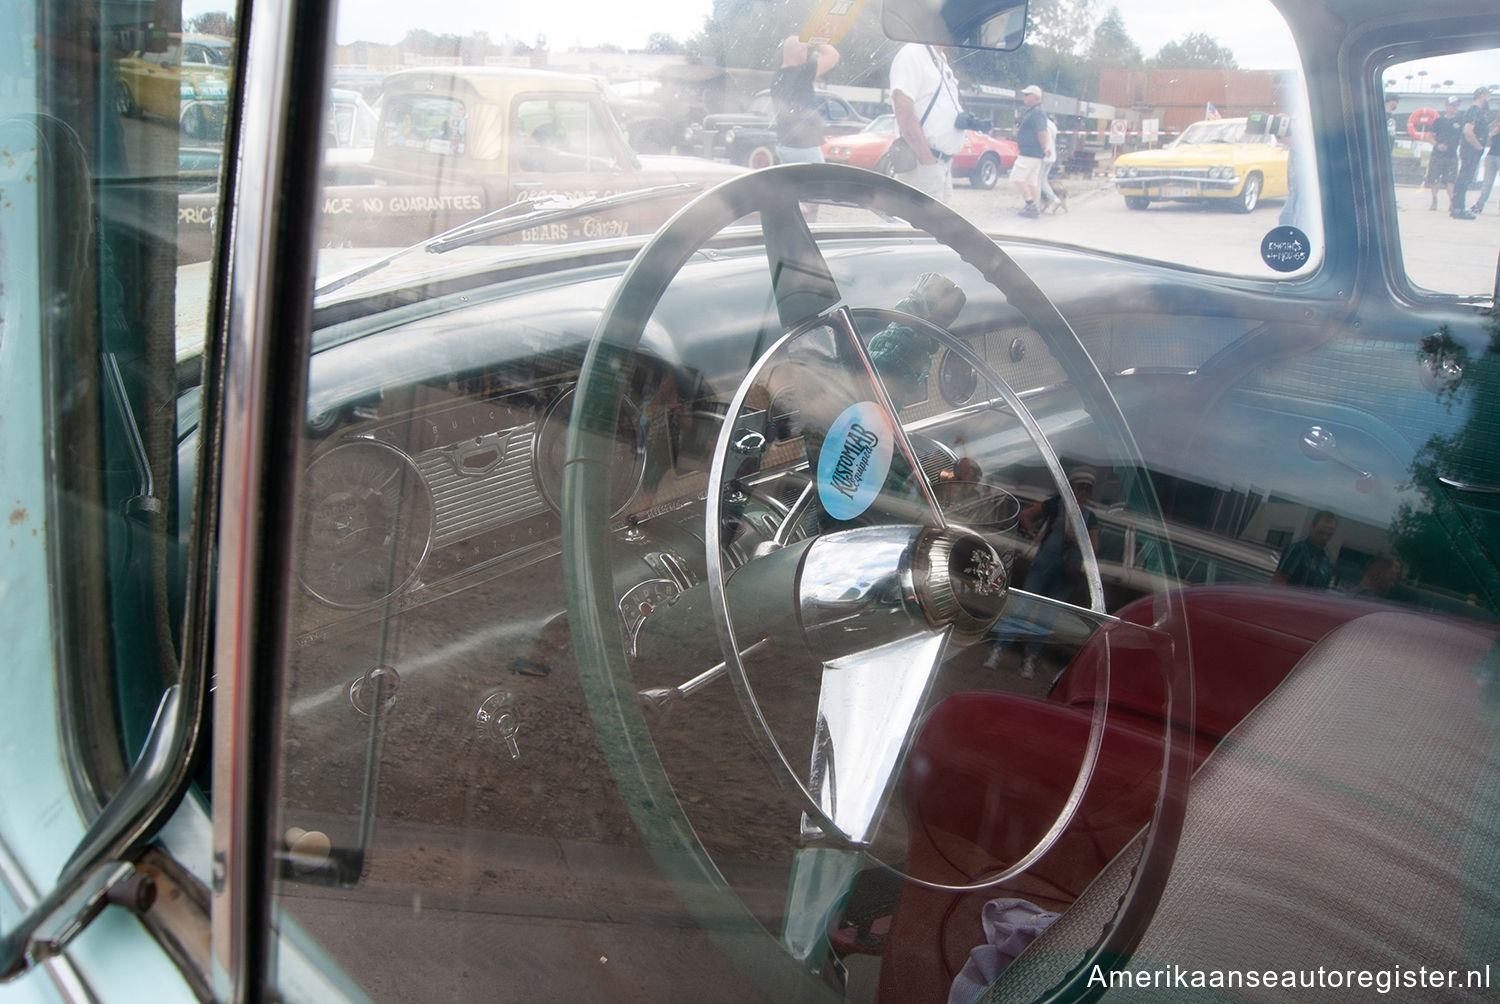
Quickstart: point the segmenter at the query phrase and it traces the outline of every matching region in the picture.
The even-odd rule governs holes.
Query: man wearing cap
[[[1021,529],[1035,538],[1036,548],[1022,586],[1027,592],[1061,601],[1068,601],[1084,579],[1083,553],[1073,527],[1066,520],[1060,493],[1023,508],[1019,516]],[[1096,475],[1092,467],[1081,464],[1067,470],[1068,483],[1083,514],[1091,553],[1097,550],[1098,532],[1094,516],[1087,506],[1095,485]],[[1042,606],[1033,625],[1033,639],[1027,642],[1019,673],[1024,679],[1034,679],[1038,655],[1045,644],[1056,612],[1054,606]],[[989,669],[999,665],[998,647],[985,663]]]
[[[1041,174],[1044,159],[1048,156],[1051,144],[1046,115],[1040,107],[1043,91],[1037,85],[1029,85],[1021,90],[1022,100],[1027,110],[1017,128],[1018,156],[1013,165],[1011,176],[1026,203],[1021,214],[1033,217],[1040,215],[1039,199]]]
[[[1455,219],[1475,219],[1474,214],[1467,209],[1467,190],[1473,182],[1488,139],[1490,117],[1488,109],[1489,93],[1487,88],[1482,87],[1475,90],[1472,104],[1459,120],[1462,126],[1457,174],[1453,192],[1453,202],[1450,214]]]
[[[962,108],[956,79],[940,47],[909,42],[900,47],[892,61],[890,72],[891,101],[900,136],[916,156],[917,163],[914,168],[896,173],[897,179],[943,202],[950,201],[952,193],[951,163],[953,155],[963,147],[965,136],[956,124]]]
[[[1446,106],[1432,125],[1433,146],[1426,175],[1423,184],[1431,189],[1430,211],[1438,209],[1438,192],[1440,188],[1448,192],[1450,212],[1459,204],[1453,202],[1454,186],[1458,164],[1458,146],[1461,140],[1461,124],[1458,119],[1460,98],[1455,95],[1447,97]]]

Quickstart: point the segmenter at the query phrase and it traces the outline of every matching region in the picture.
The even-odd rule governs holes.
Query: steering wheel
[[[801,792],[806,827],[839,847],[866,849],[933,680],[951,647],[979,638],[1015,600],[993,545],[975,531],[947,522],[858,329],[860,310],[847,306],[800,208],[802,202],[851,204],[904,220],[954,251],[1022,313],[1061,365],[1118,469],[1146,470],[1117,406],[1087,352],[1054,304],[1001,248],[956,213],[912,188],[872,172],[830,165],[788,165],[742,175],[706,193],[679,211],[642,249],[610,299],[583,364],[568,435],[563,491],[563,559],[575,656],[601,747],[642,836],[688,908],[774,999],[794,999],[826,990],[758,924],[717,870],[678,802],[650,738],[622,640],[611,559],[608,489],[617,416],[629,389],[631,361],[657,303],[688,259],[725,226],[758,212],[783,336],[749,368],[729,407],[710,466],[705,538],[713,626],[745,712],[782,777]],[[728,576],[721,560],[720,505],[746,400],[773,362],[800,347],[799,366],[816,359],[809,454],[829,530],[810,539],[763,553]],[[1055,990],[1064,995],[1081,990],[1094,964],[1121,966],[1149,922],[1174,854],[1190,761],[1185,734],[1167,727],[1156,803],[1132,882],[1098,944]],[[758,643],[751,635],[797,635],[823,667],[811,771],[798,773],[764,714],[741,656]],[[900,320],[946,345],[977,370],[1027,431],[1057,486],[1074,534],[1088,534],[1056,454],[1019,396],[963,342],[919,317]],[[990,886],[1034,863],[1062,832],[1088,783],[1108,707],[1105,685],[1094,706],[1088,753],[1064,808],[1038,844],[1015,865],[970,887]],[[1091,548],[1082,548],[1091,592],[1090,616],[1104,620],[1099,572]],[[1190,700],[1190,680],[1182,658],[1174,659],[1168,700]],[[1136,494],[1155,506],[1142,473]]]

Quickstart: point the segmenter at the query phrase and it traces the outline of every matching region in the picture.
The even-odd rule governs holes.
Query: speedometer
[[[632,402],[622,403],[611,451],[611,462],[609,510],[611,516],[617,515],[627,507],[640,488],[645,468],[649,436],[640,428],[640,411]],[[536,475],[538,487],[549,504],[555,509],[560,509],[563,468],[566,457],[566,438],[575,392],[569,388],[548,407],[537,437],[536,454]]]
[[[369,439],[343,443],[316,458],[306,470],[300,497],[303,546],[299,553],[299,575],[304,588],[320,600],[332,606],[350,608],[367,606],[392,596],[411,582],[429,549],[434,522],[434,504],[424,479],[406,455],[392,447]]]
[[[969,403],[973,398],[978,387],[979,378],[977,373],[968,361],[954,351],[949,350],[944,353],[938,372],[939,391],[949,405],[956,407]]]

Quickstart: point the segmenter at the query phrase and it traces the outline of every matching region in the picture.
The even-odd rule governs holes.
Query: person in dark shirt
[[[1036,548],[1021,589],[1062,602],[1068,602],[1076,590],[1087,581],[1082,543],[1066,520],[1060,493],[1027,506],[1019,513],[1019,524],[1036,542]],[[1097,553],[1099,532],[1095,516],[1087,507],[1096,483],[1096,471],[1086,464],[1080,464],[1067,471],[1069,486],[1082,512],[1089,551]],[[1025,654],[1018,670],[1021,678],[1034,680],[1040,654],[1046,643],[1057,613],[1056,606],[1044,604],[1038,607],[1031,639],[1025,643]],[[997,645],[985,662],[986,668],[998,668],[1002,649]]]
[[[1438,209],[1438,193],[1441,188],[1448,193],[1450,212],[1455,206],[1453,199],[1458,163],[1458,146],[1461,141],[1461,125],[1458,119],[1460,99],[1456,96],[1449,96],[1444,110],[1432,124],[1433,148],[1429,157],[1428,170],[1423,184],[1431,189],[1430,211]]]
[[[1454,189],[1454,201],[1450,214],[1455,219],[1475,219],[1474,214],[1467,209],[1467,191],[1475,180],[1475,175],[1487,144],[1489,133],[1490,116],[1488,106],[1490,94],[1487,88],[1481,87],[1474,92],[1473,103],[1461,118],[1462,132],[1459,144],[1459,164]]]
[[[815,82],[839,61],[839,53],[832,46],[807,44],[794,35],[786,38],[782,44],[782,66],[773,77],[770,88],[775,105],[776,154],[780,163],[820,163],[824,161],[822,150],[825,124],[818,109]]]
[[[1040,106],[1043,96],[1042,88],[1031,84],[1020,91],[1026,110],[1017,128],[1016,136],[1018,155],[1012,166],[1011,177],[1026,203],[1021,214],[1029,216],[1039,216],[1041,211],[1039,203],[1041,174],[1043,163],[1052,147],[1051,137],[1047,127],[1047,116]]]
[[[1500,116],[1489,126],[1488,149],[1483,160],[1483,181],[1480,194],[1470,211],[1476,215],[1482,213],[1494,185],[1497,173],[1500,173]]]
[[[1338,519],[1331,511],[1321,510],[1314,515],[1307,536],[1292,543],[1284,552],[1272,578],[1274,584],[1295,586],[1314,589],[1325,589],[1329,587],[1333,574],[1333,563],[1325,549],[1337,528]]]

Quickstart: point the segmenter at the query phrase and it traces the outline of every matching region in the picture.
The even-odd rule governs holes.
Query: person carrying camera
[[[952,197],[952,158],[963,146],[965,129],[982,127],[987,132],[989,125],[964,112],[959,98],[957,83],[941,47],[908,42],[898,50],[891,63],[890,74],[891,99],[899,134],[892,148],[892,161],[897,179],[947,203]]]

